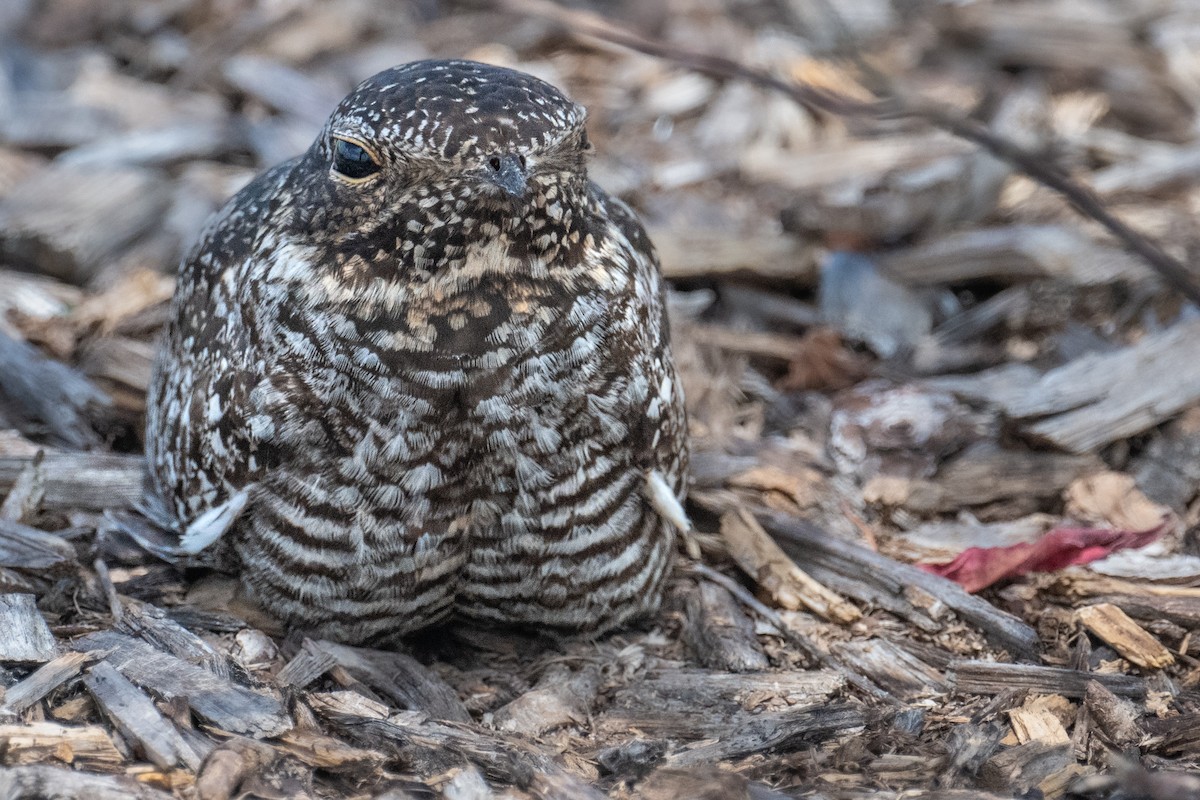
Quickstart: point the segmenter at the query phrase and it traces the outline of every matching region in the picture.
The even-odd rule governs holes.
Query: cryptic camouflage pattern
[[[151,495],[179,531],[246,489],[250,500],[226,538],[227,562],[261,605],[295,626],[349,642],[385,640],[433,623],[454,610],[488,620],[581,630],[608,629],[657,607],[674,550],[672,528],[645,498],[646,476],[657,470],[680,498],[686,464],[685,422],[680,385],[673,367],[656,255],[630,209],[587,181],[585,112],[552,86],[520,72],[464,61],[423,61],[391,69],[364,82],[342,102],[308,152],[257,177],[216,215],[181,266],[170,322],[149,392],[147,446]],[[353,181],[332,170],[335,138],[359,144],[380,167],[375,174]]]

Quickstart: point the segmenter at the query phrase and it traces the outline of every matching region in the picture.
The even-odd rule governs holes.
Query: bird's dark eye
[[[590,152],[594,149],[586,131],[581,131],[579,142],[580,150],[583,152]]]
[[[362,179],[378,171],[380,167],[363,147],[351,141],[335,137],[332,142],[333,148],[333,169],[344,177],[352,179]]]

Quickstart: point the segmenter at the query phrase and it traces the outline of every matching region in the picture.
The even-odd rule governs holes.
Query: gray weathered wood
[[[944,677],[939,671],[896,644],[883,639],[875,638],[867,640],[856,640],[835,644],[831,649],[843,662],[870,678],[874,682],[896,697],[906,700],[943,693],[947,687]]]
[[[16,800],[34,800],[38,798],[53,798],[57,800],[172,800],[172,795],[125,776],[93,774],[78,771],[66,766],[59,767],[39,765],[0,768],[0,797]]]
[[[116,625],[117,630],[139,638],[158,649],[171,654],[191,664],[203,667],[221,678],[230,678],[229,662],[207,642],[167,616],[162,610],[140,601],[125,599],[123,603],[123,611]]]
[[[291,686],[301,689],[307,686],[339,662],[331,651],[321,649],[316,643],[306,637],[297,653],[276,675],[276,682],[282,686]]]
[[[36,663],[49,661],[57,655],[58,649],[55,639],[36,605],[34,596],[30,594],[0,594],[0,663]]]
[[[52,511],[79,510],[99,511],[109,509],[131,508],[142,496],[142,484],[144,476],[144,459],[139,456],[93,453],[46,453],[42,466],[45,483],[45,494],[42,505],[44,509]],[[31,458],[7,456],[0,458],[0,492],[7,491],[14,483]]]
[[[667,763],[676,765],[709,764],[726,759],[735,759],[778,750],[794,750],[860,728],[865,724],[867,717],[862,708],[849,704],[830,704],[762,714],[748,719],[722,735],[719,741],[681,750],[667,756]]]
[[[161,715],[151,700],[108,662],[99,662],[83,677],[83,683],[102,711],[110,718],[117,729],[127,740],[135,744],[149,760],[162,769],[169,769],[182,762],[192,769],[199,768],[200,760],[181,739],[173,725]]]
[[[69,652],[55,658],[40,667],[24,679],[7,689],[0,707],[0,717],[9,717],[19,715],[54,690],[76,677],[84,666],[98,658],[98,654],[90,653]]]
[[[11,336],[0,328],[0,392],[31,418],[45,424],[54,437],[69,446],[78,448],[99,443],[99,438],[89,423],[89,418],[95,415],[97,409],[110,403],[109,397],[84,376],[66,365],[43,356],[32,346]]]
[[[169,185],[158,172],[136,167],[104,168],[58,165],[36,172],[12,190],[0,204],[0,252],[11,261],[75,284],[85,284],[96,272],[160,219],[170,199]]]
[[[76,554],[73,547],[57,535],[15,522],[0,519],[0,567],[56,573],[66,566],[76,563]]]
[[[472,719],[455,691],[431,670],[404,653],[357,648],[323,640],[315,643],[318,648],[334,656],[338,664],[346,669],[351,675],[374,689],[403,708],[425,712],[435,719],[457,722],[468,722]]]
[[[981,505],[1012,499],[1017,501],[1058,496],[1065,487],[1079,477],[1103,468],[1102,461],[1090,455],[1072,455],[1049,452],[1002,448],[990,442],[981,442],[943,465],[936,475],[929,479],[912,481],[906,484],[903,497],[896,500],[897,504],[915,513],[928,514],[958,512],[964,507]]]
[[[709,668],[743,672],[765,670],[770,664],[754,632],[754,624],[724,588],[708,581],[700,581],[694,590],[688,593],[687,597],[684,639],[701,662]]]
[[[39,512],[45,492],[44,477],[40,469],[43,454],[40,450],[27,466],[19,475],[0,505],[0,521],[7,521],[21,523],[31,522]]]
[[[564,726],[587,723],[601,680],[599,668],[594,665],[585,665],[575,672],[563,665],[552,665],[543,675],[535,687],[494,712],[493,723],[497,729],[532,736],[536,736]]]
[[[1196,342],[1200,336],[1200,320],[1182,323],[1114,352],[1084,356],[1045,374],[1028,392],[1007,399],[1002,408],[1011,417],[1026,421],[1024,428],[1030,435],[1075,453],[1085,453],[1151,428],[1200,400],[1200,360],[1195,357]]]
[[[915,285],[943,285],[983,279],[997,279],[1012,283],[1024,279],[1053,278],[1077,285],[1091,285],[1145,277],[1149,271],[1137,258],[1116,248],[1094,242],[1074,229],[1058,225],[1007,225],[1002,227],[982,228],[949,234],[915,246],[896,250],[881,257],[882,264],[895,279]]]
[[[1141,678],[1129,675],[1092,673],[1063,668],[1034,665],[976,661],[960,661],[952,663],[950,673],[954,687],[960,692],[989,695],[1004,689],[1021,688],[1034,692],[1080,698],[1085,696],[1089,682],[1096,681],[1116,695],[1128,697],[1145,697],[1147,683]]]
[[[132,682],[164,700],[182,698],[198,716],[225,731],[258,738],[278,735],[292,727],[292,722],[278,699],[271,695],[235,684],[207,670],[155,649],[149,645],[119,633],[104,631],[86,635],[73,643],[74,648],[81,651],[110,651],[103,657]]]

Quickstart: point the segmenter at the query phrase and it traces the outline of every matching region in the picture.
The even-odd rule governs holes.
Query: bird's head
[[[428,60],[389,69],[364,81],[340,103],[315,143],[296,167],[304,185],[297,189],[297,209],[309,229],[328,232],[344,241],[415,251],[416,267],[437,268],[432,253],[453,258],[469,243],[496,236],[534,241],[560,222],[586,187],[586,159],[591,149],[585,130],[586,111],[548,83],[519,71],[462,60]]]

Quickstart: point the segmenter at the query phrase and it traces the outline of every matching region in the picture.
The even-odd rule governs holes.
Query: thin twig
[[[835,91],[780,77],[721,56],[692,51],[645,37],[591,13],[563,8],[545,0],[498,0],[499,7],[556,21],[577,37],[589,37],[668,61],[694,71],[720,78],[736,78],[782,94],[809,109],[838,115],[879,119],[914,118],[978,145],[1038,183],[1057,192],[1082,215],[1097,222],[1163,277],[1170,286],[1200,307],[1200,287],[1186,266],[1112,214],[1094,193],[1042,157],[989,130],[985,125],[962,114],[959,110],[921,99],[909,99],[898,94],[866,101],[855,99]]]
[[[119,624],[123,618],[124,610],[118,593],[115,588],[106,564],[103,560],[98,558],[94,561],[93,565],[98,581],[108,603],[115,626]]]

